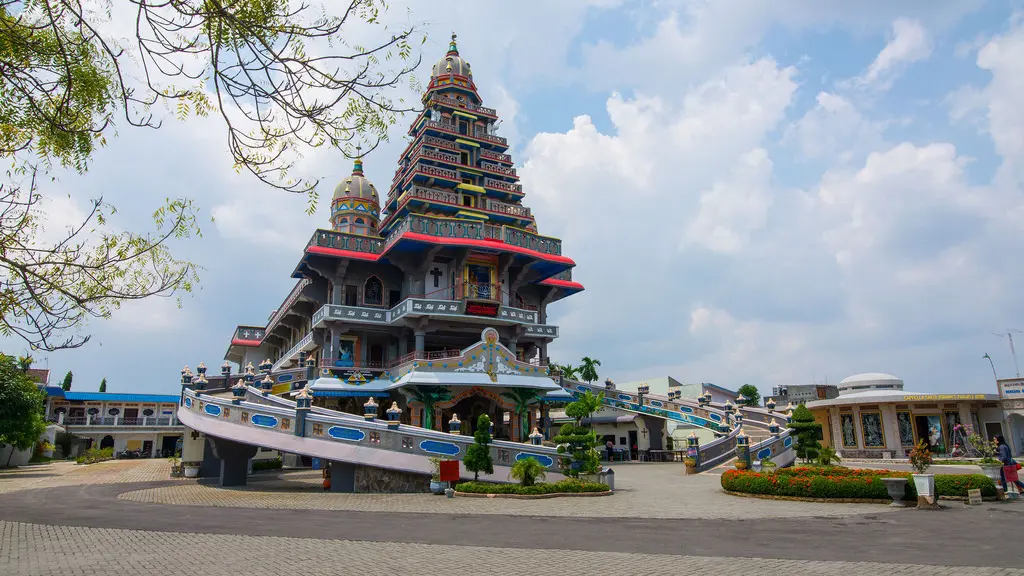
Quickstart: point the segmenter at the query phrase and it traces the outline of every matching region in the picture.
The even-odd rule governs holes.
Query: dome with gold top
[[[372,183],[364,176],[362,158],[355,159],[353,173],[335,187],[331,204],[331,221],[334,231],[370,235],[376,235],[380,216],[380,209],[378,193]]]
[[[472,70],[469,62],[461,58],[459,54],[456,42],[457,35],[453,33],[449,49],[446,55],[433,66],[432,73],[433,77],[445,76],[451,74],[472,78]]]

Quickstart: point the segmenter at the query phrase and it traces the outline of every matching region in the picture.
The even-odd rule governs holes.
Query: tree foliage
[[[760,405],[761,396],[757,387],[750,384],[744,384],[739,388],[738,393],[744,397],[744,400],[740,404],[750,407],[756,407]]]
[[[0,445],[12,445],[19,450],[25,450],[31,448],[45,431],[46,427],[43,415],[44,394],[26,373],[20,369],[14,358],[0,353]]]
[[[553,372],[557,371],[564,379],[574,380],[578,377],[579,367],[574,366],[571,364],[561,364],[552,362],[548,365]]]
[[[600,470],[600,462],[599,455],[596,449],[597,441],[595,432],[588,427],[582,425],[582,420],[591,415],[601,408],[604,396],[603,392],[595,395],[588,390],[566,407],[566,415],[573,418],[576,422],[563,424],[558,435],[551,439],[557,446],[557,452],[564,455],[560,460],[560,465],[564,473],[570,476],[577,476],[582,473],[586,474],[595,473]]]
[[[818,438],[822,428],[821,424],[816,422],[813,415],[804,404],[800,404],[793,413],[791,420],[787,425],[796,436],[797,440],[796,448],[797,456],[809,463],[817,459],[821,448]]]
[[[66,392],[71,390],[73,375],[72,371],[69,370],[66,374],[62,382],[61,389]]]
[[[86,217],[55,240],[42,238],[39,178],[57,166],[84,173],[95,151],[123,125],[159,129],[166,117],[218,116],[224,125],[233,166],[278,189],[307,194],[311,212],[317,203],[316,180],[290,174],[305,149],[330,145],[352,156],[355,145],[373,148],[387,137],[387,130],[410,106],[389,96],[391,89],[404,85],[420,61],[413,51],[414,26],[389,31],[385,26],[382,40],[366,47],[350,41],[352,23],[382,27],[385,0],[350,0],[329,16],[304,3],[271,0],[0,0],[0,157],[10,160],[6,181],[0,183],[0,336],[18,335],[35,348],[51,350],[81,346],[89,337],[76,332],[89,317],[106,317],[125,301],[190,292],[197,279],[195,266],[172,256],[167,242],[200,234],[197,206],[188,198],[166,198],[153,213],[154,232],[111,231],[106,220],[117,210],[101,198],[93,199]],[[132,22],[132,29],[117,29],[121,22]]]
[[[464,465],[468,471],[474,472],[474,481],[479,480],[479,473],[484,472],[490,474],[494,472],[492,459],[489,446],[491,439],[489,429],[491,424],[490,419],[487,415],[480,415],[477,421],[474,433],[474,444],[468,447],[463,462]]]
[[[107,382],[105,376],[101,381],[98,392],[99,391],[100,393],[104,393],[106,392]]]
[[[602,363],[598,360],[586,356],[581,359],[581,364],[579,368],[579,374],[580,378],[588,383],[591,383],[599,379],[597,368]]]
[[[546,476],[546,469],[536,458],[530,457],[517,460],[513,465],[509,474],[511,478],[520,481],[522,486],[533,486],[537,480],[543,480]]]
[[[539,399],[539,394],[537,390],[525,388],[513,388],[501,394],[501,396],[513,402],[514,406],[513,411],[518,420],[519,437],[516,439],[521,442],[525,442],[529,432],[528,429],[527,418],[531,404],[536,403]]]
[[[410,400],[423,404],[424,408],[424,418],[423,427],[429,429],[433,429],[434,408],[437,403],[446,401],[452,398],[449,389],[443,386],[419,386],[414,388],[410,389],[411,396]]]

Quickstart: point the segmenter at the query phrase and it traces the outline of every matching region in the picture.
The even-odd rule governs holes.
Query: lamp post
[[[984,353],[983,359],[987,359],[989,361],[993,374],[994,380],[998,381],[998,379],[992,358],[991,357],[988,353]]]

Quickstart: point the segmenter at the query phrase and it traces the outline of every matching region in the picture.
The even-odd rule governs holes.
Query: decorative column
[[[242,379],[239,379],[237,383],[231,387],[232,396],[233,394],[232,404],[237,405],[241,402],[245,395],[247,391],[247,387]]]
[[[736,455],[737,459],[736,468],[742,470],[749,469],[751,465],[751,461],[749,447],[749,439],[741,428],[736,437]]]
[[[700,465],[699,438],[694,431],[687,438],[687,450],[685,462],[686,470],[686,474],[695,474],[699,472]]]
[[[416,330],[418,331],[414,331],[416,357],[419,358],[425,349],[425,332],[421,330]]]
[[[449,426],[449,433],[454,434],[460,434],[461,428],[461,422],[458,418],[457,414],[453,414],[448,424]]]
[[[300,391],[296,397],[296,421],[294,429],[295,436],[303,437],[305,434],[305,427],[306,419],[311,409],[312,393],[308,385]]]
[[[262,392],[265,397],[270,395],[272,391],[274,383],[268,372],[260,382]]]
[[[542,435],[536,427],[533,431],[529,436],[530,442],[534,445],[541,445],[543,437],[543,433]]]
[[[367,402],[363,404],[364,410],[364,419],[367,421],[372,421],[376,419],[378,408],[378,404],[375,402],[373,397],[370,397]]]
[[[392,406],[386,411],[388,428],[394,430],[399,428],[402,411],[397,405],[397,401],[393,401]]]
[[[779,437],[781,429],[777,421],[773,418],[770,422],[768,426],[769,432],[774,436]]]

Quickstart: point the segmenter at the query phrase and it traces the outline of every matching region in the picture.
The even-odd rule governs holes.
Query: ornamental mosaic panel
[[[525,327],[525,331],[526,335],[539,336],[557,337],[559,333],[558,328],[559,327],[547,325],[530,325]]]
[[[379,431],[370,431],[368,437],[369,443],[374,444],[380,444],[381,439]]]
[[[884,431],[880,412],[860,412],[864,448],[880,448],[885,447]]]
[[[897,423],[901,446],[906,447],[913,447],[915,443],[912,416],[910,412],[897,412]]]
[[[502,306],[499,312],[499,318],[521,322],[536,323],[537,321],[537,312],[535,311],[518,309],[518,308]]]
[[[840,424],[843,446],[856,449],[857,445],[854,420],[852,413],[840,413]]]
[[[333,320],[359,321],[377,323],[386,323],[388,320],[388,315],[386,310],[373,309],[367,308],[336,305],[330,305],[326,307],[327,309],[327,318]]]
[[[261,328],[247,327],[239,327],[236,332],[236,338],[243,340],[250,340],[255,341],[264,339],[265,330]]]
[[[322,436],[324,433],[323,424],[317,423],[312,424],[312,431],[313,435],[318,436]]]

